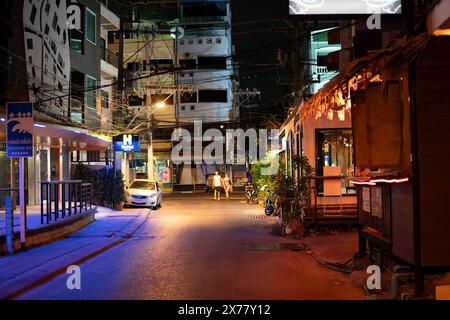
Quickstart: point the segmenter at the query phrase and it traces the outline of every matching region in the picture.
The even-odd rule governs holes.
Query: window
[[[222,39],[220,38],[216,38],[216,42],[217,44],[221,44],[222,43]]]
[[[318,55],[317,58],[317,66],[327,66],[327,55]]]
[[[45,4],[45,8],[44,10],[47,16],[49,15],[50,10],[51,6],[49,2],[47,1],[49,0],[47,0]]]
[[[151,190],[155,190],[156,188],[155,184],[154,182],[144,181],[134,181],[130,186],[129,188],[132,189],[140,189]]]
[[[72,121],[77,122],[82,122],[84,118],[84,96],[85,82],[85,78],[84,74],[72,69],[70,77],[70,91],[71,95],[70,100],[70,116]]]
[[[166,105],[174,105],[174,98],[173,94],[153,94],[152,93],[151,98],[152,103],[165,102]]]
[[[198,39],[198,44],[203,44],[203,39],[201,38]]]
[[[184,45],[185,44],[184,40],[180,40],[180,45]]]
[[[57,31],[56,30],[56,28],[58,21],[58,17],[56,13],[56,11],[53,17],[52,26],[53,30]]]
[[[199,90],[199,102],[228,102],[227,91],[228,90]]]
[[[207,40],[207,44],[212,44],[212,42],[213,42],[211,38],[208,38]]]
[[[128,98],[128,105],[132,107],[139,107],[143,106],[144,102],[144,98],[142,98],[136,95],[130,95]]]
[[[33,39],[27,39],[27,49],[32,50],[33,48]]]
[[[193,3],[185,3],[183,6],[183,11],[184,17],[221,17],[227,15],[227,5],[225,2],[209,3],[211,2],[206,3],[200,2],[195,2]]]
[[[179,62],[181,67],[186,70],[189,70],[196,69],[196,60],[194,59],[181,59]]]
[[[186,110],[186,107],[185,106],[181,106],[181,110],[184,111]]]
[[[101,104],[102,108],[109,108],[109,95],[108,91],[102,90],[101,91]]]
[[[130,72],[138,72],[139,70],[139,63],[137,62],[128,62],[127,65],[127,70]]]
[[[86,9],[86,39],[93,43],[94,44],[96,44],[96,16],[93,12],[88,9]]]
[[[33,25],[34,24],[37,12],[37,9],[35,5],[33,5],[30,15],[30,21]]]
[[[317,150],[316,171],[318,176],[324,176],[324,167],[340,167],[342,176],[351,176],[354,174],[353,153],[353,144],[352,129],[329,129],[325,130],[317,130]],[[319,193],[323,192],[323,183],[319,182],[318,187]],[[347,186],[343,185],[343,193],[345,193]]]
[[[195,106],[193,105],[191,105],[190,108],[191,111],[195,110]]]
[[[197,101],[197,92],[183,92],[180,97],[181,103],[196,103]]]
[[[193,45],[194,44],[194,40],[193,39],[189,39],[188,41],[189,45]]]
[[[85,15],[81,14],[80,29],[76,29],[74,28],[68,30],[69,34],[69,44],[71,49],[78,53],[83,54],[84,52],[84,25],[85,21],[84,16]],[[83,10],[83,7],[80,7],[80,10]]]
[[[100,38],[101,42],[101,50],[102,60],[106,61],[106,40],[104,38]]]
[[[87,162],[100,162],[100,151],[87,151],[86,155],[87,157]]]
[[[152,59],[148,62],[152,71],[160,71],[171,70],[173,67],[173,60],[171,59]]]
[[[201,69],[225,69],[227,68],[226,63],[226,57],[198,57],[198,68]]]
[[[92,109],[96,109],[97,103],[96,105],[97,99],[97,89],[95,89],[97,85],[97,81],[94,77],[86,76],[86,99],[87,107]]]

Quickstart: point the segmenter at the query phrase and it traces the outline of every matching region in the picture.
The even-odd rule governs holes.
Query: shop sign
[[[382,218],[383,214],[382,201],[382,187],[372,187],[371,190],[371,214],[376,217],[381,218]]]
[[[114,151],[131,152],[139,152],[140,148],[139,135],[135,134],[125,134],[114,137]]]
[[[33,157],[33,128],[34,124],[33,117],[33,105],[29,102],[12,102],[7,104],[7,129],[6,136],[7,134],[6,149],[8,158],[16,158]]]

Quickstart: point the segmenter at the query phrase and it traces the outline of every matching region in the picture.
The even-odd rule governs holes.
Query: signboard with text
[[[368,213],[372,212],[371,211],[370,192],[370,188],[369,187],[365,187],[363,188],[362,189],[362,210]]]
[[[128,152],[139,152],[140,148],[139,135],[135,134],[123,134],[118,136],[114,137],[114,149],[115,151]]]
[[[378,13],[381,14],[389,14],[393,15],[402,13],[402,0],[289,0],[289,13],[292,15],[362,15]]]
[[[33,157],[33,128],[34,124],[33,117],[33,105],[29,102],[12,102],[7,104],[7,111],[6,115],[7,119],[7,128],[6,132],[7,138],[6,149],[8,158]]]

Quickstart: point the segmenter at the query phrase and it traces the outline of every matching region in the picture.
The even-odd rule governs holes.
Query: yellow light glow
[[[156,102],[155,107],[158,109],[164,108],[166,104],[164,103],[166,102],[162,101],[157,103]]]
[[[450,36],[450,29],[438,29],[433,32],[434,37],[435,36]]]

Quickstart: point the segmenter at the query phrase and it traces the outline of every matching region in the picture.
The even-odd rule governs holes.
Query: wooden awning
[[[385,69],[395,64],[397,66],[402,63],[412,61],[418,57],[423,51],[429,40],[433,37],[426,34],[422,34],[411,39],[402,38],[397,40],[389,47],[372,53],[362,58],[353,61],[347,66],[336,76],[327,83],[310,99],[302,104],[300,108],[300,116],[303,121],[307,119],[314,118],[319,112],[323,114],[330,109],[337,111],[349,107],[347,103],[350,98],[351,85],[357,82],[358,88],[371,81]]]

